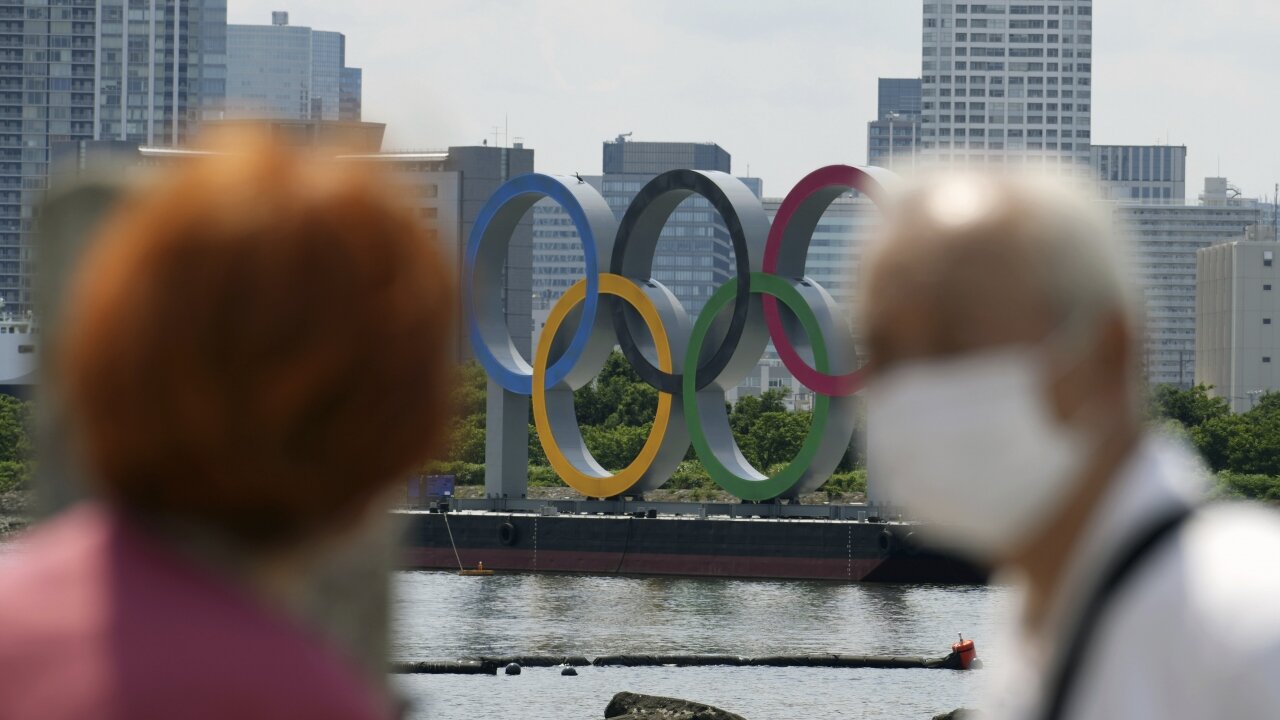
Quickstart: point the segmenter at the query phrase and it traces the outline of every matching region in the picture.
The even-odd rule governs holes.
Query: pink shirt
[[[0,716],[6,719],[145,718],[334,718],[369,719],[391,717],[387,699],[331,648],[288,618],[264,606],[243,589],[171,551],[101,507],[87,505],[70,511],[28,534],[0,567]]]

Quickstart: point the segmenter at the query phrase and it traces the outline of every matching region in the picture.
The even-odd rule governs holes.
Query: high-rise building
[[[307,119],[359,121],[361,81],[359,70],[346,67],[344,34],[290,25],[288,12],[273,12],[271,25],[227,25],[227,54],[226,113],[229,118]]]
[[[176,146],[186,141],[201,119],[216,116],[221,106],[225,68],[226,0],[0,0],[0,295],[9,310],[25,311],[31,307],[34,225],[47,187],[53,144],[84,140],[119,141],[157,146]]]
[[[924,0],[923,9],[921,150],[931,162],[962,162],[974,164],[1024,164],[1066,174],[1085,175],[1090,158],[1092,39],[1092,0],[1040,0],[1032,4],[995,3],[969,4]]]
[[[1117,226],[1130,240],[1131,276],[1143,297],[1146,320],[1146,336],[1141,360],[1149,383],[1189,387],[1196,376],[1196,316],[1197,250],[1240,238],[1247,229],[1264,222],[1264,213],[1259,205],[1241,203],[1217,205],[1168,205],[1127,201],[1116,205],[1114,211]]]
[[[1091,149],[1092,167],[1105,197],[1122,201],[1145,201],[1181,204],[1185,202],[1186,188],[1186,146],[1168,146],[1093,145]]]
[[[1210,394],[1227,399],[1233,411],[1242,412],[1251,408],[1261,394],[1280,390],[1280,265],[1276,264],[1280,245],[1273,241],[1245,241],[1241,240],[1208,247],[1197,251],[1195,382],[1211,386]]]
[[[346,121],[360,121],[362,113],[362,87],[363,77],[362,68],[342,67],[340,83],[339,112],[340,119]]]
[[[880,78],[878,82],[878,98],[877,119],[868,123],[868,164],[888,168],[908,169],[914,168],[921,135],[920,131],[922,98],[920,78]]]

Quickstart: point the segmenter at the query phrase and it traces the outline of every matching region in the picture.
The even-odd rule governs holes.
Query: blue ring
[[[560,358],[547,369],[546,385],[548,389],[563,381],[585,350],[594,322],[599,300],[599,270],[596,238],[582,206],[566,182],[560,178],[538,173],[529,173],[512,178],[497,189],[480,211],[467,243],[463,277],[464,302],[470,340],[476,358],[495,382],[508,391],[525,396],[532,396],[532,368],[526,373],[508,367],[499,360],[485,341],[475,311],[474,278],[477,260],[490,226],[498,212],[509,202],[532,195],[550,198],[568,213],[578,233],[584,252],[586,295],[582,305],[581,319],[568,347]],[[512,239],[508,238],[489,238],[488,242],[502,242],[505,250]]]

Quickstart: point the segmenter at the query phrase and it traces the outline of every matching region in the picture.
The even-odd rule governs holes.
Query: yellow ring
[[[620,495],[637,483],[652,464],[658,453],[669,424],[673,400],[671,393],[659,392],[657,410],[650,432],[639,454],[628,466],[615,474],[600,476],[583,472],[565,457],[557,443],[547,414],[545,381],[553,341],[561,325],[571,310],[585,299],[586,281],[580,280],[567,290],[552,308],[540,337],[533,366],[532,393],[534,419],[540,442],[550,465],[569,486],[586,496],[604,498]],[[669,374],[673,369],[673,359],[666,331],[655,305],[636,284],[620,275],[601,273],[599,277],[599,293],[616,296],[639,313],[654,341],[659,368]]]

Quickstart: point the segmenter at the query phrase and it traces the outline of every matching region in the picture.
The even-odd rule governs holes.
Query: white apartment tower
[[[1092,0],[1042,0],[1033,4],[991,3],[979,4],[924,2],[923,9],[921,148],[926,160],[976,164],[1028,164],[1064,174],[1087,175],[1090,158]]]
[[[1211,386],[1211,394],[1228,400],[1233,411],[1244,412],[1254,406],[1262,394],[1280,390],[1280,289],[1280,267],[1276,262],[1280,245],[1273,241],[1250,241],[1240,240],[1203,248],[1197,251],[1195,366],[1195,382]]]

